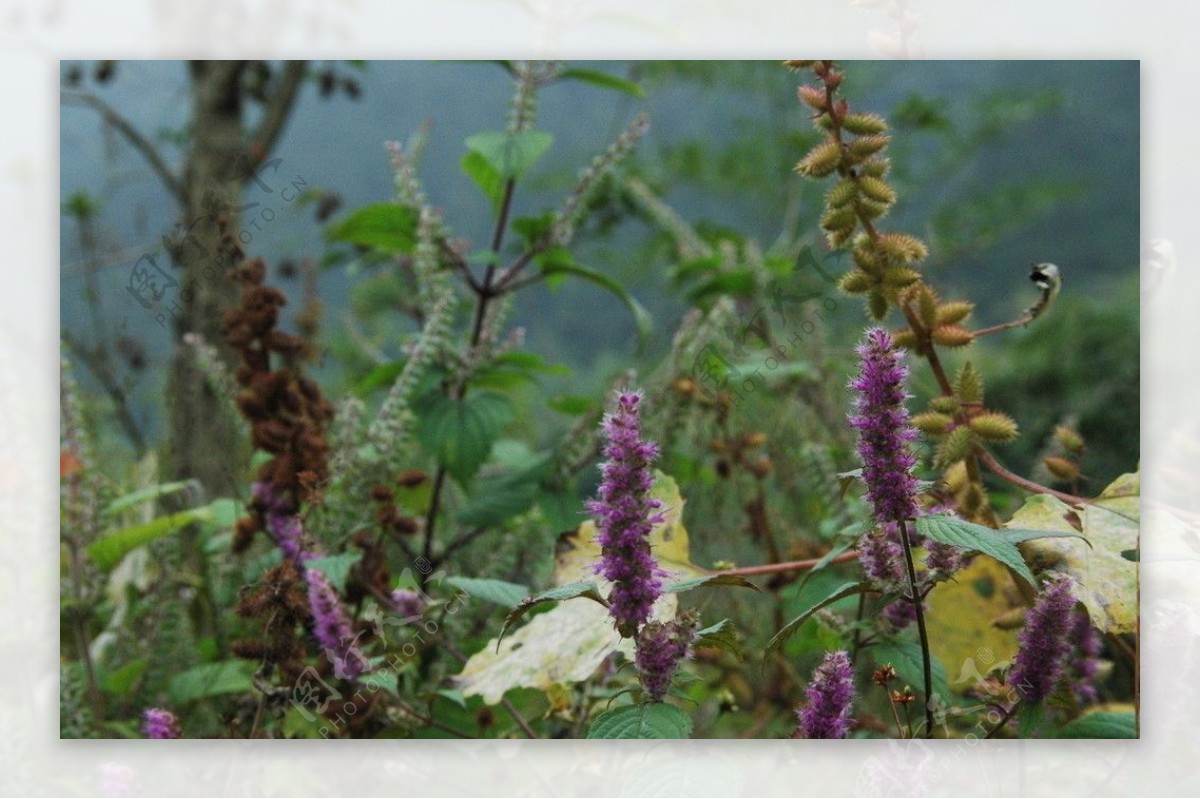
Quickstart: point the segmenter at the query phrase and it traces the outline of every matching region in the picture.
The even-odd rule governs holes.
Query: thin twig
[[[183,182],[167,165],[155,146],[144,136],[122,115],[98,97],[88,92],[67,90],[63,94],[63,99],[92,107],[101,115],[102,119],[120,133],[147,162],[155,172],[175,199],[182,205],[186,203],[186,195]]]

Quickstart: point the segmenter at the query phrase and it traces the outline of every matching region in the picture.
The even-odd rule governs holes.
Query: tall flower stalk
[[[662,593],[661,572],[651,554],[649,538],[653,525],[662,521],[661,503],[649,495],[654,483],[651,465],[659,452],[657,444],[642,438],[640,416],[641,392],[622,392],[618,396],[615,410],[604,418],[603,431],[608,441],[603,451],[607,459],[601,466],[602,477],[597,499],[590,502],[588,508],[596,520],[602,557],[596,571],[613,584],[608,599],[611,613],[622,636],[635,637],[639,628],[648,621],[654,603]]]
[[[913,545],[906,522],[919,516],[916,479],[912,472],[916,459],[908,446],[918,436],[911,424],[905,403],[908,397],[904,384],[909,372],[902,361],[903,351],[895,347],[890,335],[882,328],[871,328],[856,350],[861,360],[860,373],[849,385],[857,394],[849,423],[858,433],[858,451],[863,463],[862,474],[877,525],[884,530],[893,522],[898,529],[907,572],[910,596],[921,642],[926,716],[926,737],[933,736],[932,666],[922,603],[913,557]]]

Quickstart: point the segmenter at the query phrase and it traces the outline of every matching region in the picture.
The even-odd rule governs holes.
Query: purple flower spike
[[[335,675],[340,678],[353,680],[363,671],[364,663],[362,656],[354,647],[354,639],[350,622],[344,613],[336,593],[323,573],[315,569],[307,569],[305,575],[308,586],[308,597],[314,624],[313,631],[315,637],[333,663]]]
[[[181,730],[178,720],[174,714],[164,709],[158,708],[149,708],[142,713],[143,721],[142,730],[148,739],[177,739],[181,737]]]
[[[1023,700],[1033,703],[1042,702],[1054,691],[1063,675],[1064,667],[1071,647],[1069,637],[1075,600],[1072,594],[1070,579],[1060,575],[1052,578],[1044,585],[1037,601],[1027,615],[1025,627],[1019,635],[1019,650],[1007,679],[1008,684],[1017,690]]]
[[[844,651],[827,653],[822,663],[814,672],[812,681],[806,691],[807,705],[798,712],[800,729],[807,739],[844,739],[849,731],[851,705],[854,693],[852,671],[848,654]]]
[[[662,593],[661,571],[652,557],[648,538],[654,525],[664,519],[657,511],[662,504],[649,495],[654,483],[651,466],[659,451],[656,443],[642,439],[640,423],[641,392],[619,393],[615,411],[605,416],[603,430],[608,442],[604,450],[607,459],[601,466],[602,479],[597,499],[588,503],[588,508],[596,520],[602,557],[596,571],[614,584],[608,597],[611,613],[622,636],[631,638],[649,618],[653,604]]]
[[[858,451],[863,463],[863,478],[876,520],[882,524],[915,518],[918,514],[916,499],[917,483],[911,472],[917,460],[908,448],[918,433],[909,423],[909,415],[904,402],[909,398],[903,384],[909,372],[902,362],[903,351],[895,348],[889,334],[884,329],[874,328],[867,331],[864,342],[855,348],[861,359],[861,374],[848,385],[857,392],[854,414],[849,417],[849,424],[859,432]]]
[[[1068,677],[1074,695],[1081,706],[1097,702],[1099,697],[1095,682],[1100,664],[1101,641],[1098,633],[1092,625],[1088,613],[1081,608],[1076,608],[1073,615],[1070,634],[1071,651],[1068,670]]]
[[[637,636],[635,659],[640,681],[647,696],[654,701],[661,701],[666,694],[676,671],[682,661],[690,657],[696,631],[694,619],[684,618],[673,622],[649,622],[642,627]]]

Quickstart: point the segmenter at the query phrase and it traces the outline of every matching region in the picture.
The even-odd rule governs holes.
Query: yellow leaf
[[[1101,631],[1115,633],[1136,632],[1138,619],[1138,562],[1134,559],[1139,545],[1140,480],[1138,472],[1121,476],[1102,493],[1095,503],[1086,505],[1079,512],[1051,496],[1039,495],[1031,498],[1006,526],[1016,528],[1080,532],[1092,546],[1076,538],[1037,539],[1021,545],[1034,560],[1044,562],[1048,568],[1068,574],[1074,579],[1076,596],[1087,608],[1093,622]]]
[[[963,691],[974,685],[997,663],[1012,660],[1017,648],[1017,631],[997,628],[992,622],[1022,604],[1010,574],[1004,566],[989,557],[976,557],[969,565],[957,573],[953,580],[938,584],[929,595],[926,615],[931,652],[945,665],[949,685],[952,690]]]

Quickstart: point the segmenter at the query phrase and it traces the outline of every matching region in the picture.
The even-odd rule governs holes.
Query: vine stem
[[[910,586],[912,600],[914,605],[922,653],[926,725],[925,738],[932,738],[934,722],[933,713],[932,675],[931,656],[921,597],[918,591],[916,573],[912,553],[912,547],[905,519],[897,522],[901,535]]]

